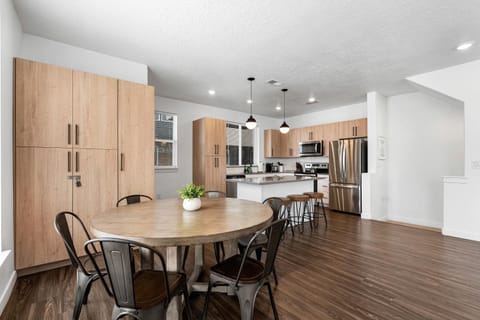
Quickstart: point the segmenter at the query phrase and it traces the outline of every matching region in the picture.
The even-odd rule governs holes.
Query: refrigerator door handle
[[[360,185],[348,185],[344,184],[330,183],[330,187],[338,188],[353,189],[359,189],[360,187]]]
[[[340,170],[341,180],[344,181],[345,181],[346,177],[345,166],[346,165],[345,160],[345,145],[343,141],[342,141],[340,145],[340,159],[341,157],[340,166]]]

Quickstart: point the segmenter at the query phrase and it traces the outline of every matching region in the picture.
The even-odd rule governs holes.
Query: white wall
[[[341,107],[314,112],[307,114],[287,118],[286,121],[291,128],[296,128],[328,123],[358,119],[367,117],[367,103],[359,103],[357,104],[349,105]],[[280,127],[278,125],[273,128]]]
[[[472,62],[427,73],[410,77],[408,80],[418,85],[463,102],[464,106],[465,136],[464,177],[444,178],[444,209],[443,214],[444,218],[442,232],[447,235],[455,236],[475,240],[480,240],[480,218],[479,211],[480,207],[477,199],[480,192],[480,145],[478,138],[480,134],[480,91],[478,87],[480,80],[480,59]]]
[[[14,240],[13,227],[13,125],[13,59],[18,53],[20,48],[22,35],[22,28],[15,10],[12,1],[0,1],[0,11],[1,39],[0,43],[1,53],[1,62],[0,66],[1,78],[1,82],[0,93],[1,97],[0,130],[1,155],[0,159],[1,163],[0,167],[1,189],[0,196],[1,226],[0,279],[0,314],[7,302],[15,280],[13,253]]]
[[[177,196],[176,192],[179,188],[187,183],[192,182],[192,121],[204,117],[210,117],[232,121],[233,122],[242,123],[248,118],[248,114],[240,112],[204,105],[178,100],[170,99],[157,96],[155,100],[155,110],[178,114],[178,169],[170,170],[157,170],[155,178],[156,197],[164,198]],[[259,133],[259,154],[260,161],[263,161],[263,129],[272,128],[279,126],[280,120],[276,119],[255,115],[258,124],[257,129]]]
[[[92,51],[28,34],[24,34],[21,49],[19,56],[23,58],[40,62],[52,64],[82,71],[89,72],[129,81],[146,84],[148,83],[148,67],[144,64],[130,61]]]
[[[456,104],[419,92],[388,97],[388,194],[388,219],[409,223],[440,228],[443,224],[443,176],[457,176],[463,174],[464,152],[464,123],[463,104]]]
[[[377,145],[379,138],[383,138],[388,143],[389,136],[387,130],[387,99],[377,92],[370,92],[367,94],[368,122],[368,173],[362,175],[363,179],[362,196],[362,218],[369,219],[385,220],[387,216],[387,209],[389,193],[387,181],[388,177],[387,166],[389,161],[388,158],[384,159],[379,159],[379,150],[377,150]]]

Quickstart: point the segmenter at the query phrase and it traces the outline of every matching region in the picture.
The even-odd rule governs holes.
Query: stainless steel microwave
[[[299,142],[299,154],[301,157],[314,156],[323,156],[323,142],[321,141],[309,141],[305,142]]]

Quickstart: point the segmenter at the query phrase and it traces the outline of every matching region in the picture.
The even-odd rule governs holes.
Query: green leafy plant
[[[203,186],[198,186],[192,183],[188,183],[185,187],[177,191],[182,199],[192,199],[202,197],[204,194],[205,190]]]

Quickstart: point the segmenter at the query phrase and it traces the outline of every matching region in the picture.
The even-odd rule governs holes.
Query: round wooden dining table
[[[95,237],[110,237],[134,240],[155,247],[166,247],[166,263],[168,271],[177,271],[181,270],[182,252],[182,246],[195,246],[195,265],[192,273],[189,277],[189,288],[195,291],[203,291],[207,288],[204,284],[196,282],[203,266],[203,244],[221,241],[225,244],[226,257],[236,254],[237,239],[255,232],[268,225],[272,218],[272,211],[269,206],[256,202],[231,198],[202,198],[202,207],[197,211],[190,212],[183,209],[182,200],[172,198],[138,203],[110,209],[93,217],[91,221],[90,228]],[[167,319],[181,319],[181,300],[177,297],[168,309]],[[145,263],[149,260],[148,256],[141,257]]]

